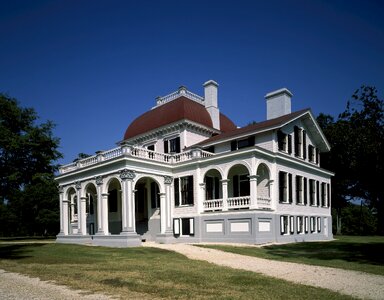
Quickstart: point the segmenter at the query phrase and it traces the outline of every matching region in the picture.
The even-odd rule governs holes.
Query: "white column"
[[[222,184],[222,189],[223,205],[222,209],[223,211],[227,211],[228,209],[228,202],[227,204],[228,196],[228,185],[229,179],[223,179],[221,180]]]
[[[109,231],[108,216],[108,193],[102,193],[101,207],[102,211],[101,215],[102,217],[102,230],[104,233],[104,235],[109,235]]]
[[[135,215],[135,201],[133,187],[133,180],[137,174],[132,170],[124,169],[120,171],[120,177],[123,182],[123,217],[125,217],[123,221],[123,231],[130,232],[136,232]]]
[[[59,200],[60,216],[60,234],[63,234],[64,224],[63,226],[64,221],[63,216],[63,199],[64,195],[62,189],[62,187],[60,187],[59,196]]]
[[[81,198],[80,204],[81,202],[81,207],[80,211],[81,217],[81,224],[80,229],[81,227],[81,232],[79,232],[83,235],[85,235],[87,234],[86,221],[86,202],[87,198],[85,197],[81,197],[80,200]]]
[[[166,232],[167,216],[167,210],[165,198],[166,193],[159,193],[160,197],[160,217],[161,225],[160,223],[161,234],[163,234]]]
[[[64,235],[68,235],[69,222],[68,209],[68,201],[67,199],[63,199],[62,202],[62,212],[61,216],[62,220],[62,232]]]
[[[251,175],[249,176],[250,184],[250,209],[256,209],[258,208],[257,197],[257,179],[258,175]]]
[[[127,180],[123,180],[122,183],[122,191],[121,195],[122,209],[122,232],[124,232],[128,231],[127,224],[129,212],[128,211],[128,198],[127,191],[128,189],[127,184],[128,186]]]
[[[102,219],[102,184],[98,184],[97,187],[97,222],[98,226],[97,230],[97,234],[102,234],[104,233],[104,229]]]
[[[128,211],[127,218],[128,218],[127,223],[128,227],[130,230],[135,232],[136,231],[135,216],[135,195],[133,189],[133,181],[131,180],[127,180],[127,207]]]
[[[81,189],[80,184],[76,184],[76,198],[77,204],[76,202],[77,208],[77,214],[78,220],[77,218],[78,233],[80,234],[82,231],[81,226],[82,222],[81,220],[82,216],[81,209]]]
[[[165,232],[167,232],[171,233],[172,231],[172,190],[171,185],[173,181],[173,177],[166,176],[164,177],[165,197],[165,202],[164,206],[165,210]],[[161,202],[160,205],[161,212],[163,210],[162,205],[161,207],[162,203]],[[160,218],[163,218],[162,214]],[[162,201],[160,197],[160,202]]]

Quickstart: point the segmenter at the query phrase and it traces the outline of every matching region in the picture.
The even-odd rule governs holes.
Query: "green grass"
[[[221,267],[201,261],[190,260],[179,254],[155,248],[149,248],[143,247],[122,249],[58,244],[0,244],[0,268],[9,271],[17,272],[40,278],[44,280],[52,280],[76,289],[82,289],[94,292],[100,292],[125,298],[155,299],[153,298],[185,299],[297,299],[298,295],[302,299],[352,299],[328,290],[295,284],[250,272]]]
[[[326,242],[306,242],[290,244],[276,245],[267,246],[259,248],[253,247],[240,247],[221,245],[197,245],[203,247],[212,248],[220,250],[244,255],[276,260],[295,262],[313,265],[333,267],[364,272],[381,275],[384,275],[384,237],[377,236],[373,237],[339,236],[334,241]]]

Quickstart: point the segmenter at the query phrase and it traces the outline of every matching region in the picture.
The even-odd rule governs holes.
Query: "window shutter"
[[[296,125],[294,128],[294,146],[295,146],[294,150],[295,152],[295,156],[299,156],[299,129]]]
[[[294,232],[294,216],[290,216],[290,223],[289,221],[290,233],[293,234]]]
[[[284,150],[283,147],[283,143],[284,135],[279,129],[277,132],[278,148],[279,151],[283,151]]]
[[[305,227],[305,231],[307,234],[308,230],[308,217],[305,217],[305,225],[304,223]]]
[[[320,190],[319,181],[316,181],[316,196],[317,206],[320,206]]]
[[[330,196],[331,198],[330,191],[330,184],[327,184],[327,206],[328,208],[331,204],[331,200]]]
[[[239,195],[239,177],[240,176],[237,175],[233,176],[233,195],[234,197],[238,197]]]
[[[189,226],[190,224],[190,235],[194,235],[194,218],[190,218],[189,221],[190,221]]]
[[[317,230],[320,234],[321,230],[321,218],[319,217],[317,217]]]
[[[307,131],[303,130],[303,158],[306,159],[307,157],[307,153],[306,138],[306,132]]]
[[[318,148],[315,149],[316,153],[315,151],[316,155],[316,158],[315,156],[316,162],[316,164],[319,164],[319,157],[320,153]]]
[[[307,205],[307,178],[304,178],[304,205]]]
[[[173,220],[173,232],[175,236],[181,235],[180,234],[180,219],[176,218],[174,219]]]
[[[179,178],[175,178],[174,181],[174,194],[175,202],[175,206],[179,206],[180,204],[179,187]]]
[[[164,140],[164,153],[169,153],[168,146],[168,140]]]
[[[285,173],[281,171],[279,173],[279,200],[280,202],[284,202],[284,198],[285,184]]]
[[[292,154],[292,136],[288,134],[288,153],[291,154]]]
[[[299,203],[300,197],[300,189],[299,189],[301,182],[299,182],[301,179],[300,180],[300,176],[296,176],[295,178],[296,178],[295,184],[296,188],[296,204]]]
[[[176,137],[178,138],[175,138],[176,147],[175,151],[176,153],[180,153],[181,152],[180,137]]]
[[[293,199],[292,194],[292,174],[289,173],[288,176],[289,192],[289,203],[292,203],[293,200],[292,197]]]
[[[188,204],[193,205],[194,203],[194,195],[193,180],[193,176],[188,176],[188,189],[187,187],[188,193],[187,200]]]
[[[281,233],[282,235],[286,232],[285,231],[284,216],[280,216],[280,225]]]
[[[233,151],[237,150],[237,141],[235,140],[236,141],[231,141],[231,151]]]

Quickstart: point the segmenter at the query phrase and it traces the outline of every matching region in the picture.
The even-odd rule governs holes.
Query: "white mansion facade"
[[[332,239],[332,222],[330,210],[330,193],[332,173],[320,167],[320,152],[330,151],[329,144],[309,109],[291,112],[291,94],[289,90],[282,89],[266,95],[267,120],[240,128],[220,112],[218,104],[218,84],[211,80],[204,84],[204,97],[195,94],[181,86],[176,92],[156,99],[156,106],[140,116],[129,125],[118,147],[60,167],[59,174],[56,178],[60,193],[60,232],[57,237],[58,242],[124,247],[137,246],[148,240],[164,243],[189,242],[239,242],[246,243],[289,242]]]

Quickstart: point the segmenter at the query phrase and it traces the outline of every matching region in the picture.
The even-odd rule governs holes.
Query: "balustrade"
[[[209,200],[205,200],[203,204],[204,204],[204,209],[205,211],[214,210],[221,210],[223,206],[223,199],[213,199]]]
[[[250,196],[241,196],[239,197],[232,197],[227,199],[228,207],[228,209],[247,208],[249,208],[250,204]]]

